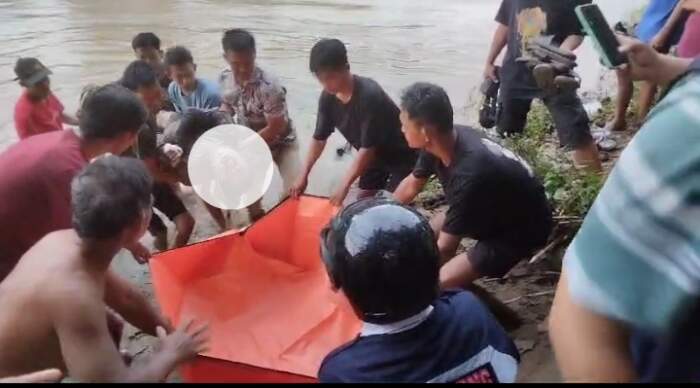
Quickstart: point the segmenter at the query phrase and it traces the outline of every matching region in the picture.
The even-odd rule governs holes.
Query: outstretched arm
[[[568,36],[560,46],[562,48],[568,50],[572,52],[579,48],[583,42],[584,40],[584,36],[576,34]]]
[[[62,123],[74,126],[80,125],[78,119],[74,116],[63,111],[62,116]]]
[[[336,206],[340,206],[346,198],[352,184],[369,169],[370,166],[376,158],[376,150],[373,148],[360,148],[358,154],[340,186],[335,193],[330,199],[331,203]]]
[[[299,177],[290,190],[290,194],[293,198],[297,198],[305,192],[308,182],[308,177],[318,159],[320,158],[326,145],[326,141],[312,139],[310,147],[304,167]]]
[[[267,117],[267,126],[262,129],[258,133],[265,141],[268,144],[273,144],[278,141],[288,127],[288,122],[287,118],[283,115],[276,116]]]
[[[194,329],[191,323],[169,336],[164,336],[164,329],[158,328],[161,339],[160,347],[147,362],[130,368],[126,366],[108,331],[104,303],[91,293],[72,293],[61,299],[61,303],[56,305],[52,312],[56,332],[58,336],[65,364],[71,377],[82,382],[162,382],[179,363],[196,356],[198,352],[203,351],[206,346],[206,327]]]
[[[109,269],[106,273],[104,302],[113,309],[127,321],[144,332],[151,335],[156,335],[156,328],[160,326],[170,329],[170,324],[145,297],[143,294],[130,283],[120,277]]]
[[[415,198],[423,189],[428,182],[428,178],[421,178],[417,177],[413,174],[409,174],[400,184],[397,188],[394,193],[394,199],[398,202],[402,204],[406,205],[412,202]]]

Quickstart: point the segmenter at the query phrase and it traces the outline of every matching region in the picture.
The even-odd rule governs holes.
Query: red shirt
[[[63,123],[62,116],[64,111],[64,107],[60,101],[51,92],[46,99],[39,102],[35,102],[30,99],[26,91],[25,91],[16,103],[14,117],[16,130],[20,139],[24,139],[31,136],[52,131],[63,130]]]
[[[70,186],[72,179],[88,164],[80,150],[80,138],[71,130],[41,134],[15,144],[0,155],[0,280],[4,279],[24,253],[48,233],[71,227],[71,204]]]

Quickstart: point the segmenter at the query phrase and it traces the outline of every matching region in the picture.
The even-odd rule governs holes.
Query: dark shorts
[[[553,119],[556,128],[559,141],[561,146],[571,151],[592,143],[592,137],[590,131],[590,121],[581,101],[576,93],[564,93],[541,98],[542,101],[549,111]],[[503,136],[522,133],[526,125],[532,102],[532,99],[506,99],[501,102],[501,108],[498,121],[498,132]]]
[[[475,271],[482,277],[495,278],[502,278],[518,263],[522,260],[533,255],[536,248],[528,249],[518,248],[507,242],[495,241],[480,241],[468,252],[468,258]]]
[[[407,164],[404,166],[394,167],[390,167],[379,165],[371,166],[359,179],[359,188],[363,190],[374,191],[385,190],[393,193],[403,179],[413,172],[414,164]]]
[[[154,202],[153,207],[161,212],[172,221],[180,215],[187,212],[186,207],[170,186],[167,184],[156,183],[153,187]],[[164,223],[158,215],[154,213],[149,226],[149,233],[154,234],[161,233],[168,230]]]
[[[503,277],[517,264],[524,259],[528,259],[545,246],[552,231],[553,222],[548,205],[546,209],[542,209],[543,213],[541,217],[534,217],[530,221],[530,225],[523,227],[521,232],[514,231],[513,235],[518,237],[512,241],[505,239],[481,240],[468,252],[468,258],[477,273],[482,277],[499,278]]]

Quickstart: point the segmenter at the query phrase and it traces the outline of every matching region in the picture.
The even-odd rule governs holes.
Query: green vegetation
[[[544,185],[548,197],[553,205],[556,217],[569,219],[580,219],[584,217],[593,203],[603,183],[604,179],[600,174],[578,169],[573,164],[551,140],[553,125],[550,115],[544,106],[537,104],[533,108],[528,119],[528,124],[523,134],[505,140],[505,145],[525,159],[531,166]]]

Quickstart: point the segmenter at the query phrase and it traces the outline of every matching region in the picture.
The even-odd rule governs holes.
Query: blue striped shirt
[[[567,253],[564,264],[570,280],[570,289],[575,301],[603,315],[629,323],[632,327],[664,335],[676,327],[700,300],[700,75],[696,74],[684,78],[654,110],[643,127],[622,155]]]

